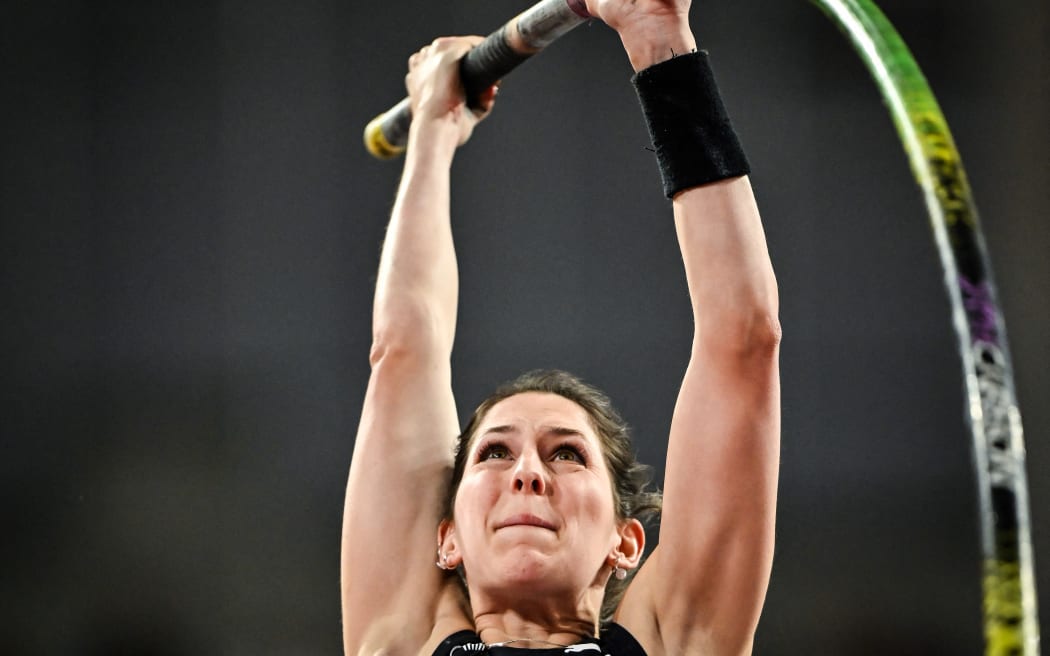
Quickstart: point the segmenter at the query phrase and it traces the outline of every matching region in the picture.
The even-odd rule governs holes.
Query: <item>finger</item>
[[[491,113],[495,103],[496,97],[498,94],[499,88],[497,82],[482,93],[478,100],[479,105],[476,109],[472,109],[473,113],[477,116],[479,120],[485,118]]]
[[[437,50],[444,50],[452,48],[463,47],[464,43],[468,46],[474,46],[484,40],[484,37],[479,35],[466,35],[462,36],[450,36],[438,37],[429,45]]]
[[[429,45],[425,45],[418,50],[410,55],[409,61],[417,60],[422,57],[426,55],[428,50],[430,47]]]
[[[500,82],[498,81],[482,93],[479,99],[480,104],[482,109],[486,114],[491,111],[499,91],[499,86]]]
[[[469,50],[476,46],[484,40],[484,37],[476,35],[468,35],[470,36],[452,37],[441,37],[435,40],[431,45],[435,53],[447,53],[455,58],[459,58],[466,54]]]

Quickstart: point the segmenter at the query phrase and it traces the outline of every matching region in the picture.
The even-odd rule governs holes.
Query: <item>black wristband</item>
[[[673,57],[638,72],[632,80],[644,113],[660,169],[665,194],[669,199],[684,189],[750,173],[749,164],[723,104],[705,50]]]

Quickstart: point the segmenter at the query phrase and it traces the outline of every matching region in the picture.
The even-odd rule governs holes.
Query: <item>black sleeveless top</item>
[[[465,630],[454,633],[443,641],[434,652],[433,656],[561,656],[579,654],[583,656],[646,656],[645,652],[636,640],[627,630],[615,623],[611,623],[602,632],[602,638],[588,638],[581,642],[567,647],[557,647],[538,649],[515,648],[508,646],[486,646],[475,631]]]

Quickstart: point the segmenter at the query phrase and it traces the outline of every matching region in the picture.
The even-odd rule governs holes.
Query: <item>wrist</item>
[[[697,47],[696,41],[686,19],[654,21],[632,26],[620,33],[621,40],[632,66],[636,72],[670,59],[675,56],[695,51]]]
[[[446,157],[451,160],[459,144],[460,132],[458,125],[449,117],[424,116],[413,117],[409,132],[407,147],[407,153],[423,154]]]
[[[660,169],[665,194],[669,199],[685,189],[745,175],[750,171],[749,164],[722,101],[706,51],[682,55],[649,67],[636,74],[632,79],[644,114]]]

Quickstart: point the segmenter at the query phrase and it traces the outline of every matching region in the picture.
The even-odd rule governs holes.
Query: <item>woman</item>
[[[411,56],[406,80],[414,115],[402,179],[383,250],[375,297],[372,369],[350,472],[344,520],[342,563],[343,630],[346,654],[450,654],[521,649],[553,654],[595,651],[610,655],[749,654],[767,586],[772,556],[779,443],[779,412],[777,291],[744,159],[688,24],[688,0],[587,0],[587,10],[619,33],[631,64],[673,211],[695,319],[693,347],[670,429],[659,544],[641,567],[645,536],[637,513],[652,506],[631,479],[632,466],[615,453],[615,412],[602,419],[603,398],[565,374],[536,374],[485,403],[467,428],[454,461],[458,425],[449,365],[455,327],[458,277],[449,219],[449,168],[455,152],[493,105],[492,89],[478,115],[465,108],[455,64],[478,38],[440,39]],[[601,622],[607,584],[638,570],[608,622]]]

